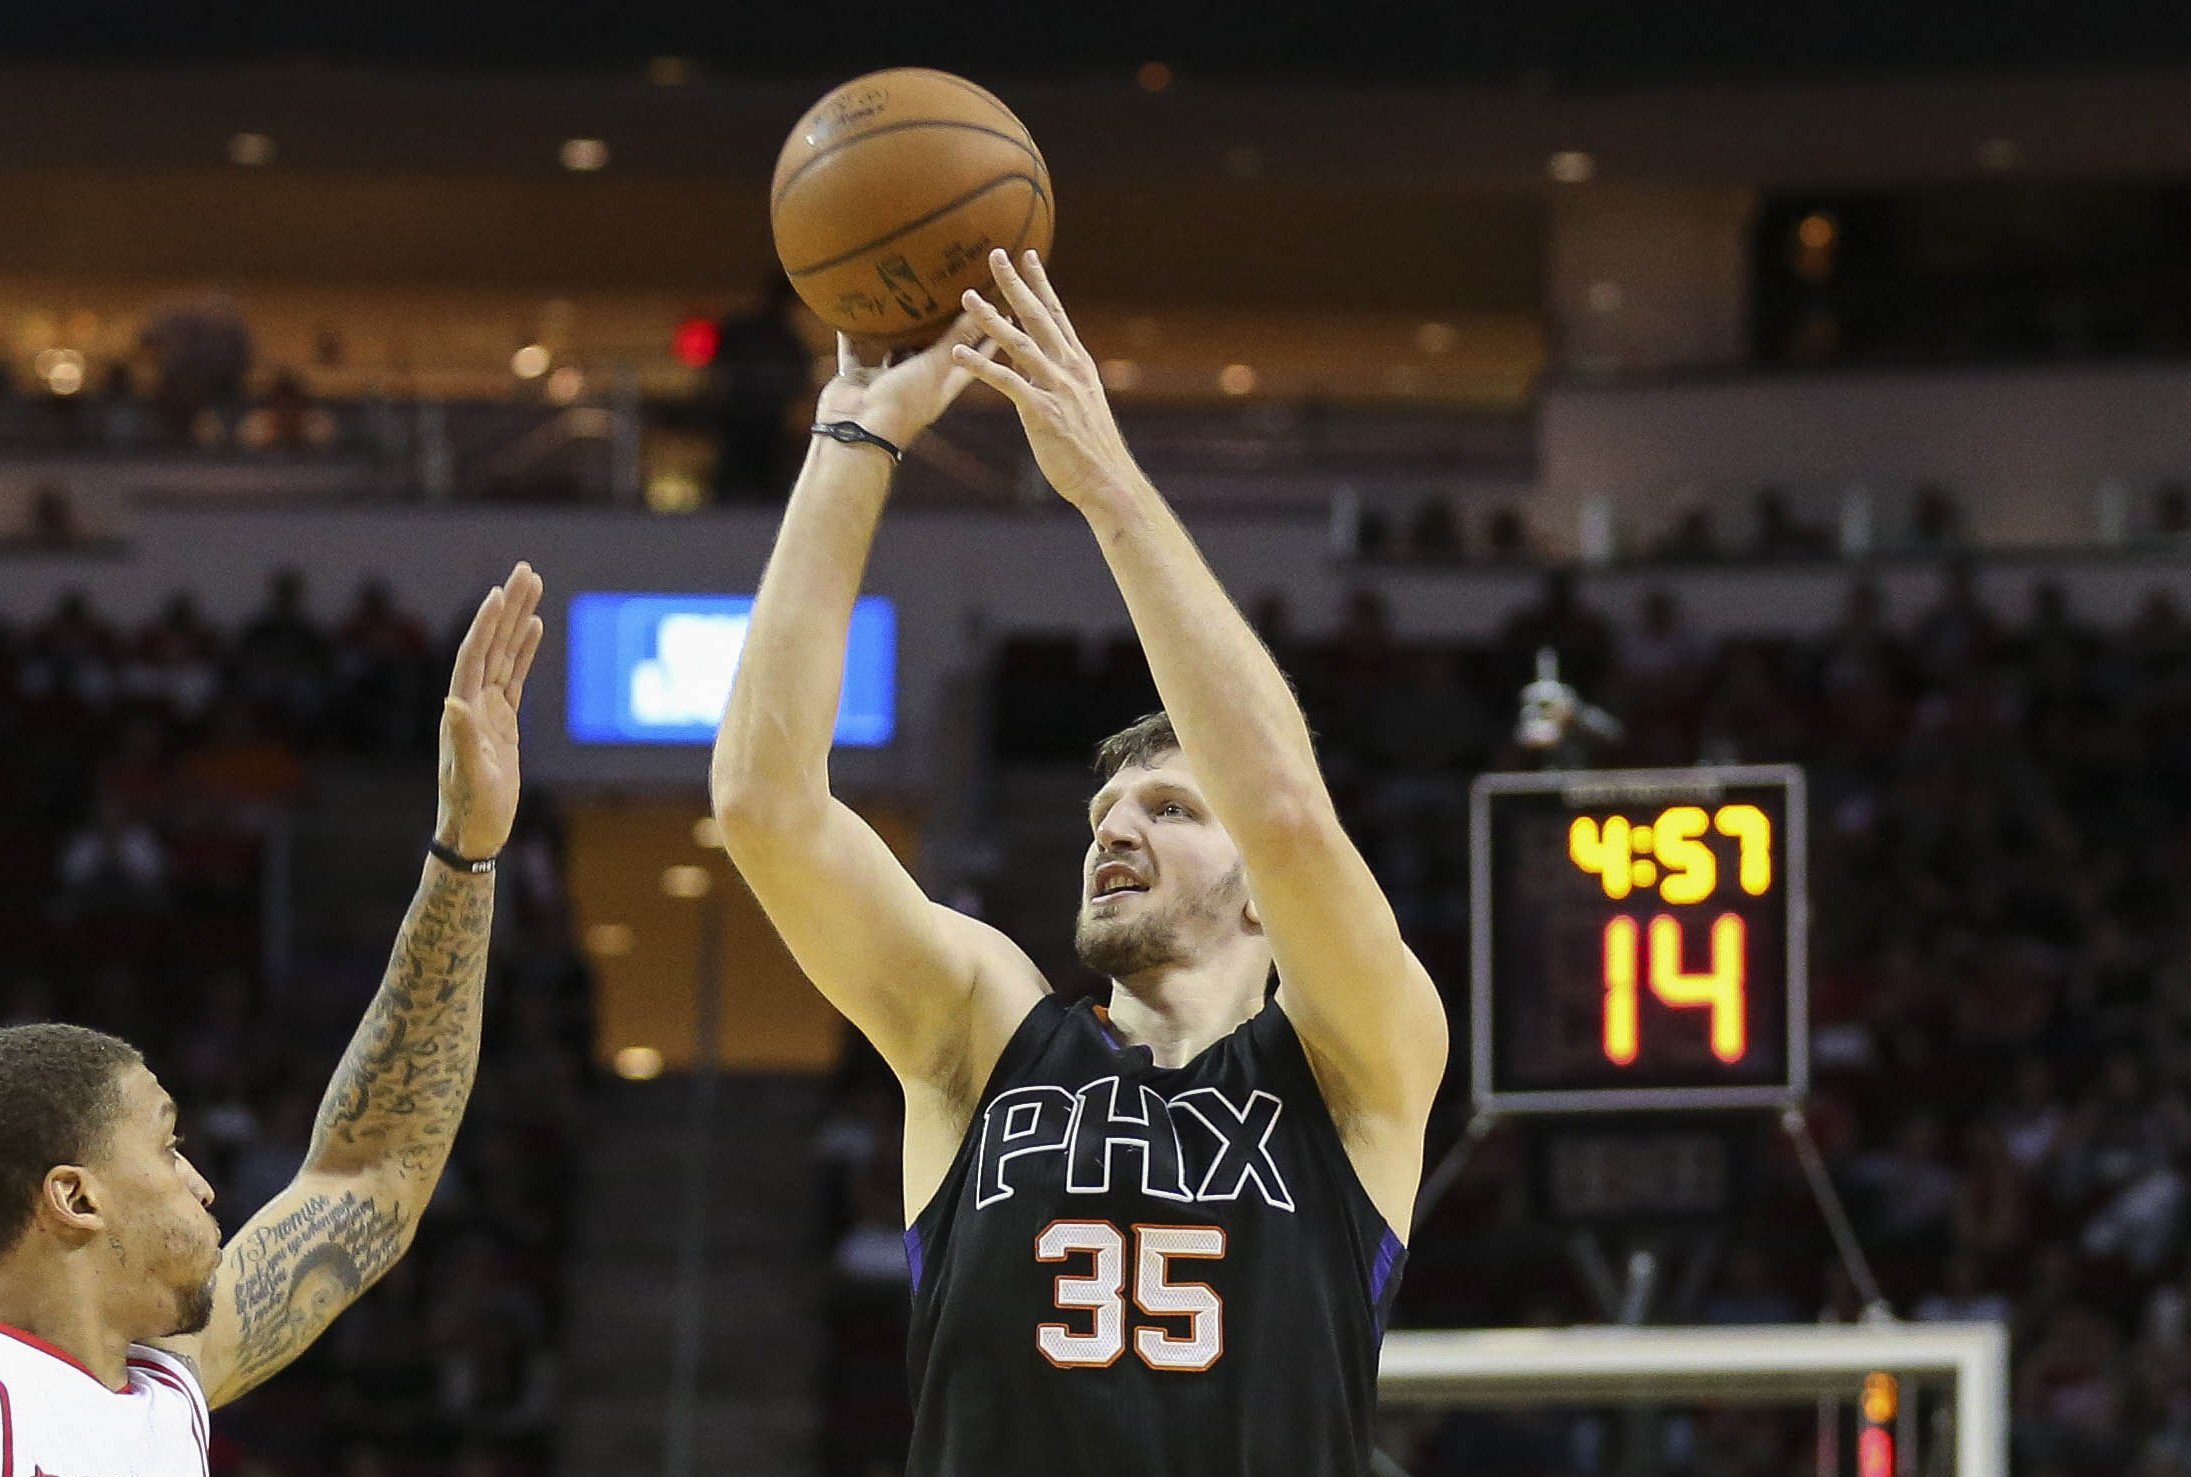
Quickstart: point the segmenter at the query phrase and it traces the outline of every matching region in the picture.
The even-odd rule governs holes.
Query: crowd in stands
[[[1328,638],[1302,638],[1275,596],[1252,607],[1264,638],[1301,688],[1337,800],[1454,1012],[1454,1062],[1464,1063],[1468,934],[1466,788],[1478,770],[1537,767],[1512,741],[1516,696],[1541,645],[1559,651],[1562,675],[1625,721],[1625,741],[1590,757],[1609,766],[1798,761],[1810,779],[1814,1073],[1809,1119],[1893,1311],[1906,1319],[2005,1317],[2014,1339],[2014,1444],[2028,1477],[2191,1477],[2191,812],[2191,625],[2166,593],[2150,594],[2130,628],[2103,632],[2081,621],[2059,588],[2039,582],[2013,620],[1980,602],[1967,566],[1950,561],[1926,608],[1893,611],[1857,576],[1838,622],[1808,639],[1712,639],[1692,629],[1673,590],[1660,591],[1631,625],[1603,619],[1560,577],[1492,643],[1420,644],[1396,638],[1378,595],[1363,591]],[[1396,1318],[1402,1325],[1485,1327],[1601,1320],[1561,1234],[1532,1207],[1521,1132],[1496,1131],[1415,1240]],[[886,1380],[899,1349],[860,1290],[904,1275],[872,1250],[893,1225],[894,1097],[876,1063],[854,1059],[830,1131],[838,1283],[859,1315],[840,1327],[830,1396],[869,1436],[832,1474],[895,1472],[886,1453],[905,1416]],[[1697,1302],[1657,1308],[1662,1320],[1740,1323],[1855,1319],[1862,1310],[1786,1143],[1766,1133],[1754,1192],[1719,1240]],[[993,712],[1000,761],[1062,763],[1156,701],[1130,639],[1087,654],[1076,643],[1014,642],[1003,651]],[[1621,1414],[1549,1410],[1529,1415],[1458,1415],[1394,1452],[1417,1477],[1591,1477],[1620,1467]],[[1814,1471],[1814,1416],[1718,1410],[1670,1419],[1653,1439],[1650,1471],[1729,1477]],[[1429,1134],[1433,1159],[1461,1136],[1468,1112],[1463,1065]],[[1044,921],[992,918],[1022,937]]]
[[[297,576],[282,574],[250,620],[224,631],[182,593],[142,626],[117,624],[76,594],[19,629],[0,625],[0,879],[13,903],[0,909],[0,1023],[60,1018],[112,1031],[137,1044],[179,1102],[192,1157],[218,1191],[215,1212],[228,1232],[285,1184],[301,1162],[322,1091],[380,978],[387,956],[301,942],[294,959],[274,959],[265,932],[266,839],[330,759],[396,768],[431,795],[436,718],[459,625],[437,633],[368,582],[338,621],[314,620]],[[553,803],[530,794],[501,872],[482,1071],[456,1152],[409,1256],[293,1368],[221,1414],[214,1427],[213,1471],[260,1477],[524,1477],[547,1472],[571,1164],[588,1071],[591,999],[589,974],[571,942]],[[387,938],[392,941],[406,898],[386,899]]]

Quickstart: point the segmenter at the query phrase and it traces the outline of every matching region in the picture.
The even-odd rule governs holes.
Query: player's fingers
[[[502,586],[503,596],[486,662],[486,681],[497,684],[507,679],[516,643],[525,621],[530,618],[534,601],[531,589],[532,572],[529,565],[520,560]]]
[[[1031,379],[1046,378],[1053,366],[1049,355],[1027,332],[976,291],[968,288],[963,300],[968,311],[979,324],[987,336],[1001,343],[1023,373]],[[958,351],[954,348],[953,357],[958,358]]]
[[[450,692],[451,698],[464,699],[479,691],[484,681],[487,650],[498,622],[503,598],[502,589],[498,586],[489,591],[483,599],[459,647],[451,678]]]
[[[1046,266],[1037,251],[1031,249],[1023,254],[1024,277],[1049,312],[1063,340],[1074,350],[1084,354],[1085,350],[1054,286],[1047,275]]]
[[[544,594],[544,580],[528,562],[521,561],[519,566],[523,572],[521,584],[518,624],[521,634],[524,622],[531,619],[537,611]]]
[[[509,608],[503,620],[504,635],[513,635],[536,610],[544,587],[542,579],[527,560],[519,560],[504,585]]]
[[[537,616],[530,616],[521,632],[510,677],[504,686],[506,697],[513,711],[520,706],[525,683],[544,636],[544,622]]]
[[[1025,328],[1053,359],[1063,360],[1068,350],[1067,341],[1052,318],[1047,307],[1015,269],[1007,252],[999,248],[991,252],[990,263],[997,286]]]
[[[948,406],[973,383],[974,375],[956,362],[955,350],[961,345],[953,345],[953,366],[944,379],[941,392],[943,401]],[[985,339],[980,343],[966,347],[986,361],[993,361],[1003,348],[996,340]]]
[[[949,347],[959,345],[978,346],[987,335],[980,321],[971,312],[961,312],[939,342],[945,346],[945,357],[949,356]]]
[[[965,346],[955,346],[953,352],[954,362],[973,379],[981,381],[1007,396],[1016,407],[1027,408],[1039,392],[1031,382],[1010,368]]]

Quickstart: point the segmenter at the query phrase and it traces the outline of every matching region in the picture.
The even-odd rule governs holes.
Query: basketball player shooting
[[[493,894],[492,860],[509,836],[519,796],[517,709],[542,632],[539,577],[523,563],[482,602],[459,651],[439,735],[439,812],[422,883],[400,928],[386,974],[326,1091],[306,1157],[294,1181],[221,1246],[210,1187],[184,1155],[175,1105],[137,1050],[118,1039],[80,1027],[41,1023],[0,1029],[0,1471],[84,1477],[200,1477],[207,1470],[208,1410],[238,1398],[292,1362],[407,1250],[448,1158],[476,1071]]]
[[[713,763],[714,802],[730,853],[805,972],[887,1058],[906,1096],[904,1176],[913,1295],[914,1475],[1358,1477],[1368,1465],[1378,1348],[1402,1260],[1429,1108],[1447,1056],[1443,1007],[1365,862],[1342,831],[1291,688],[1123,444],[1088,354],[1033,253],[1019,272],[1001,251],[989,263],[1011,316],[969,292],[966,315],[938,345],[888,369],[862,367],[847,344],[784,520],[757,602]],[[991,927],[929,901],[870,828],[828,792],[827,765],[848,623],[896,454],[976,378],[1012,400],[1047,480],[1087,519],[1129,609],[1166,708],[1101,745],[1076,934],[1079,957],[1114,983],[1109,1008],[1061,1003],[1024,952]]]

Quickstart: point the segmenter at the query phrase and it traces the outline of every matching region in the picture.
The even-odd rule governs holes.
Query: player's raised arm
[[[1012,398],[1047,479],[1088,519],[1125,600],[1162,699],[1211,808],[1241,849],[1255,903],[1278,964],[1281,1003],[1302,1037],[1334,1115],[1344,1127],[1394,1140],[1389,1170],[1360,1161],[1367,1186],[1392,1225],[1407,1225],[1419,1165],[1421,1129],[1446,1059],[1443,1007],[1428,977],[1403,942],[1390,906],[1362,857],[1344,833],[1319,771],[1305,720],[1283,675],[1209,569],[1181,523],[1131,459],[1105,399],[1097,370],[1033,252],[1023,259],[1024,275],[999,251],[990,263],[1017,324],[970,292],[968,310],[1010,357],[1010,367],[959,353],[961,365]]]
[[[712,758],[713,808],[730,855],[803,971],[871,1041],[907,1085],[959,1079],[970,1053],[994,1055],[1042,985],[1029,960],[996,931],[930,902],[872,828],[830,792],[828,768],[851,615],[898,453],[933,422],[972,379],[951,357],[955,347],[975,355],[979,332],[963,319],[938,345],[888,369],[864,368],[850,343],[840,343],[840,373],[822,393],[817,422],[885,441],[885,446],[816,436],[794,489],[753,609],[732,693]],[[991,1014],[970,1009],[984,980],[1019,1002]]]
[[[253,1216],[224,1249],[213,1289],[212,1316],[203,1333],[162,1343],[195,1364],[211,1405],[235,1399],[290,1363],[406,1251],[445,1166],[474,1081],[478,1057],[494,880],[489,863],[510,835],[519,796],[517,715],[526,677],[542,636],[540,577],[521,562],[506,582],[486,595],[459,651],[440,730],[440,798],[432,857],[399,931],[386,974],[326,1091],[305,1161],[292,1184]]]

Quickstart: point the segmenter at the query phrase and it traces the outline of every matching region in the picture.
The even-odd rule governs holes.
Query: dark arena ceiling
[[[2163,0],[1739,0],[1345,0],[1207,0],[1158,4],[1143,0],[854,0],[823,6],[735,0],[616,0],[600,3],[416,0],[231,0],[212,6],[124,0],[109,5],[10,4],[0,62],[183,63],[300,58],[464,69],[601,71],[675,55],[721,76],[836,76],[878,65],[931,64],[996,75],[1071,77],[1127,69],[1157,58],[1191,76],[1483,83],[1530,79],[1561,87],[1614,87],[1699,81],[2033,71],[2175,64],[2191,60],[2191,7]]]

